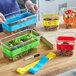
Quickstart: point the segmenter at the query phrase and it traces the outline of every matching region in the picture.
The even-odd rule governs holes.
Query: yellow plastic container
[[[45,30],[50,31],[57,30],[57,28],[60,22],[59,17],[60,16],[56,14],[53,14],[49,15],[43,15],[43,25],[44,23]]]

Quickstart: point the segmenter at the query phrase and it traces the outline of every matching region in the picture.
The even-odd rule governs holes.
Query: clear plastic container
[[[10,34],[13,35],[13,34],[26,29],[35,29],[37,20],[37,14],[29,12],[28,13],[26,9],[23,9],[18,11],[5,15],[6,19],[6,22],[2,24],[3,29],[4,33],[8,34],[9,36]]]
[[[40,34],[33,30],[27,30],[25,31],[26,30],[22,31],[13,35],[6,37],[2,39],[1,40],[1,47],[4,54],[4,57],[8,58],[10,60],[15,61],[21,58],[31,52],[37,50],[38,47],[40,43],[40,37],[41,35]]]
[[[46,14],[48,15],[44,14],[43,17],[43,24],[46,31],[53,31],[57,30],[57,28],[60,22],[59,17],[59,15],[55,14]]]
[[[66,8],[62,8],[60,12],[61,16],[61,20],[60,18],[61,21],[59,27],[61,29],[76,29],[76,7],[68,7]]]
[[[74,51],[72,50],[74,50],[75,42],[75,34],[71,32],[64,32],[58,31],[57,34],[56,41],[57,51],[57,55],[62,56],[72,56]]]

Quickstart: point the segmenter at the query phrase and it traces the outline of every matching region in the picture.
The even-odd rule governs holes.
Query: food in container
[[[62,8],[61,11],[61,22],[60,27],[62,28],[71,29],[75,29],[76,27],[76,7],[69,7],[65,8]],[[63,17],[62,18],[62,16],[63,16]],[[63,28],[63,26],[64,26],[64,27]]]
[[[43,15],[43,21],[44,27],[46,31],[53,31],[57,30],[57,28],[60,22],[59,20],[59,16],[55,14],[50,14],[52,15]]]
[[[73,33],[68,32],[64,32],[60,31],[61,34],[60,35],[58,31],[59,36],[58,34],[56,38],[57,40],[56,41],[57,51],[57,55],[62,56],[72,56],[74,51],[75,43],[75,35],[73,35]],[[65,34],[66,34],[66,35],[65,36]]]
[[[28,29],[37,29],[35,28],[36,26],[37,18],[37,14],[34,14],[30,12],[26,12],[26,9],[23,9],[18,11],[5,15],[6,19],[6,22],[2,24],[3,29],[4,33],[9,34],[7,35],[12,35],[23,30]]]
[[[72,56],[73,54],[74,47],[75,43],[74,45],[75,41],[75,38],[73,37],[64,37],[66,36],[63,37],[61,36],[57,38],[58,42],[57,40],[57,50],[59,51],[59,55],[64,56]]]
[[[6,37],[2,39],[1,40],[1,44],[2,46],[1,47],[4,54],[4,57],[7,58],[12,61],[15,61],[29,54],[29,53],[34,51],[37,50],[38,47],[40,43],[40,34],[33,30],[26,30],[22,31],[13,35]]]

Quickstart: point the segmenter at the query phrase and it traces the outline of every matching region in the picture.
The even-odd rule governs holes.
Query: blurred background
[[[37,4],[39,8],[40,11],[44,12],[48,11],[46,12],[53,12],[53,11],[57,13],[59,13],[59,12],[61,8],[70,7],[76,7],[76,0],[31,0],[32,2]],[[23,0],[17,0],[21,9],[25,8],[24,7],[24,3]]]
[[[59,14],[59,13],[61,9],[61,8],[72,7],[76,7],[76,1],[74,0],[31,0],[32,2],[37,4],[40,12],[43,12],[43,14]],[[21,9],[25,8],[23,0],[17,0]],[[41,16],[43,15],[39,14],[38,17],[39,20],[41,20]]]
[[[21,9],[25,8],[24,3],[24,1],[22,0],[17,0],[19,5]],[[34,3],[37,3],[36,0],[30,0]]]

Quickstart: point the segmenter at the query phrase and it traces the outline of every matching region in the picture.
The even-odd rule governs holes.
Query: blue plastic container
[[[6,22],[2,24],[2,27],[3,27],[5,33],[7,33],[7,34],[10,33],[11,34],[11,33],[14,34],[15,32],[18,32],[19,30],[22,31],[21,29],[25,30],[25,29],[30,29],[31,28],[32,29],[32,27],[36,25],[36,22],[37,22],[37,14],[33,14],[29,12],[26,12],[26,10],[24,9],[23,10],[20,10],[7,15],[5,15],[6,18]],[[28,26],[30,26],[28,27]],[[24,29],[23,28],[24,28]],[[13,33],[12,32],[13,32]]]

